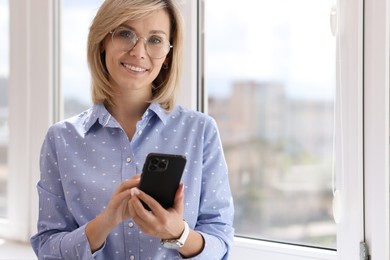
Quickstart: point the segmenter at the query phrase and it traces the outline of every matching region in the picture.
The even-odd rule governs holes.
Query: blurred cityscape
[[[208,110],[210,115],[214,117],[218,124],[229,169],[230,182],[235,202],[235,226],[237,235],[302,244],[333,248],[336,246],[336,229],[332,215],[332,175],[333,125],[334,105],[332,100],[300,100],[288,98],[283,85],[276,82],[241,81],[233,83],[231,94],[226,98],[209,97]]]

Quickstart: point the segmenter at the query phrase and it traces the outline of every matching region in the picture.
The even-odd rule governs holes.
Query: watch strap
[[[161,240],[161,244],[165,247],[171,249],[178,249],[184,246],[185,242],[188,237],[190,230],[187,222],[184,219],[184,230],[181,235],[180,238],[176,239],[163,239]]]
[[[177,240],[180,244],[181,246],[179,247],[182,247],[187,239],[190,231],[189,228],[188,224],[184,219],[184,230],[182,234],[178,240]]]

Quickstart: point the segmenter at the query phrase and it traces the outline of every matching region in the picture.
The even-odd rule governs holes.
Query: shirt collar
[[[103,104],[96,104],[86,113],[84,123],[83,121],[84,131],[86,134],[98,120],[100,125],[104,126],[106,120],[107,123],[108,121],[109,114]]]
[[[103,104],[96,104],[88,112],[84,112],[83,115],[87,115],[86,116],[83,124],[85,133],[86,133],[91,129],[93,125],[97,122],[103,127],[120,127],[119,123],[115,120],[105,107]],[[170,115],[162,108],[160,104],[156,103],[151,103],[150,105],[143,115],[142,120],[150,119],[154,113],[161,121],[165,125]]]
[[[162,122],[165,126],[169,117],[169,113],[164,110],[159,103],[151,103],[149,107],[146,111],[143,117],[143,118],[151,112],[148,111],[151,111],[158,116],[158,117]]]

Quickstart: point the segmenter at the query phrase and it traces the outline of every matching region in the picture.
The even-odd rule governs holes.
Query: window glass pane
[[[90,75],[87,62],[87,40],[89,29],[91,22],[103,0],[90,0],[86,1],[70,0],[62,1],[61,12],[61,52],[61,83],[63,108],[63,116],[67,118],[79,113],[91,105],[90,90]]]
[[[9,5],[7,0],[0,0],[0,73],[0,217],[6,217],[7,213],[7,187],[8,169],[7,164],[8,142],[9,138],[8,123],[8,89],[9,67]]]
[[[208,111],[216,120],[219,126],[230,173],[231,185],[235,203],[235,221],[236,235],[241,236],[317,247],[336,248],[336,228],[332,214],[332,174],[334,110],[336,39],[331,35],[329,17],[332,0],[260,0],[256,1],[248,0],[235,1],[231,0],[205,0],[205,70],[204,74],[206,87],[208,91]]]

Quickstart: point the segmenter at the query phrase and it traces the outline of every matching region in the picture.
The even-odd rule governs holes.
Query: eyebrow
[[[165,31],[161,30],[152,30],[148,32],[149,36],[151,34],[162,34],[166,36],[167,36],[167,33]],[[131,26],[124,24],[123,24],[118,27],[124,27],[132,30],[136,32],[137,32],[137,30]]]

